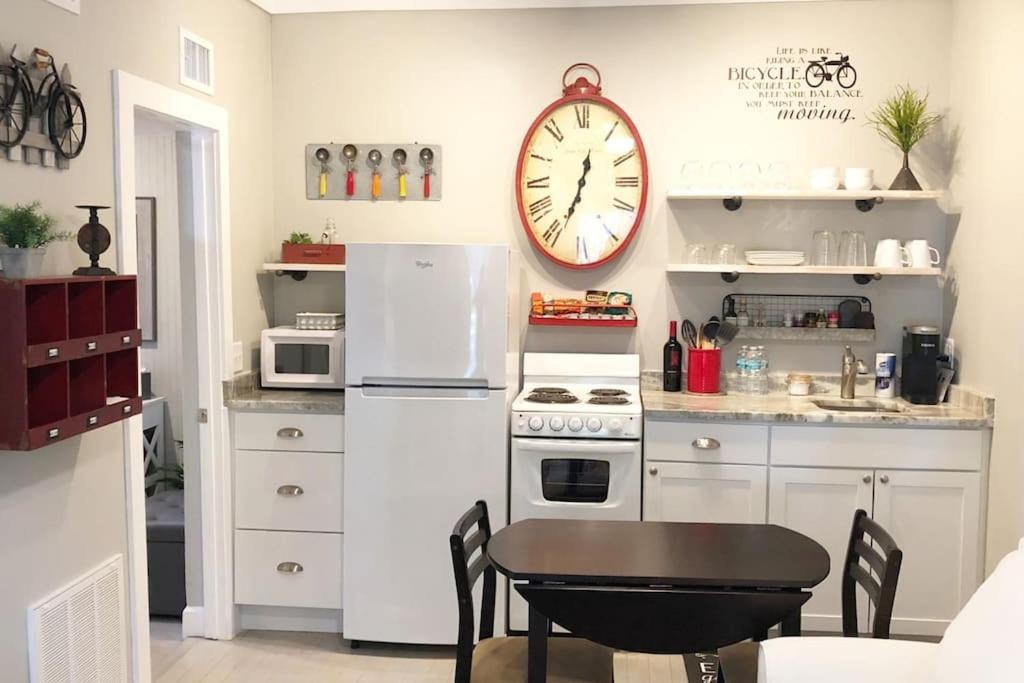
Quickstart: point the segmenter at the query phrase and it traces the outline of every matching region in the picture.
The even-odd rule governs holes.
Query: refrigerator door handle
[[[363,377],[361,387],[383,387],[427,389],[440,388],[473,389],[486,389],[490,388],[485,378],[417,378],[395,377]]]
[[[485,388],[417,387],[365,386],[360,389],[361,395],[366,398],[401,399],[446,399],[485,400],[489,398],[492,390]]]

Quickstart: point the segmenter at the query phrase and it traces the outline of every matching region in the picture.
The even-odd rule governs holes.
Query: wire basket
[[[839,295],[793,295],[732,293],[724,297],[722,304],[722,318],[725,319],[732,299],[735,310],[739,311],[741,302],[745,302],[751,327],[784,327],[787,316],[791,321],[794,316],[802,320],[807,313],[817,314],[822,309],[827,316],[831,312],[839,312],[839,306],[843,301],[854,300],[861,304],[861,312],[872,312],[872,305],[870,299],[861,296]]]

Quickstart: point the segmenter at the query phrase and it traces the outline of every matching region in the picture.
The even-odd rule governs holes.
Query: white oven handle
[[[515,441],[517,448],[521,451],[549,454],[574,454],[591,456],[596,455],[614,455],[633,456],[636,452],[637,441],[608,442],[589,440],[543,439],[534,439],[517,437]]]

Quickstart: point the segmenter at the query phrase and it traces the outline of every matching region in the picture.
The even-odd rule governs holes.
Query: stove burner
[[[625,405],[630,404],[630,400],[621,396],[607,395],[598,395],[593,397],[588,400],[588,404],[601,405]]]
[[[627,391],[620,389],[612,389],[598,388],[590,391],[589,393],[594,396],[603,397],[612,397],[629,395]]]
[[[569,392],[567,389],[559,387],[539,387],[532,389],[532,393],[547,394],[568,394]]]
[[[568,393],[548,393],[535,391],[535,392],[526,397],[525,401],[534,403],[555,404],[570,404],[580,402],[577,397]]]

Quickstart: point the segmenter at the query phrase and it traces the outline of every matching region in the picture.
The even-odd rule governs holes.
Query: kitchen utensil
[[[813,169],[810,174],[810,184],[812,189],[819,191],[831,191],[839,188],[841,179],[839,167],[821,167]]]
[[[423,194],[424,198],[430,198],[430,177],[433,173],[432,167],[434,156],[432,149],[428,147],[423,147],[419,154],[420,161],[424,168],[423,181]]]
[[[873,176],[873,169],[869,168],[858,168],[846,168],[844,174],[844,186],[847,190],[854,191],[866,191],[872,189],[874,185]]]
[[[844,231],[840,239],[839,256],[839,264],[846,266],[867,266],[867,245],[864,233],[857,231]]]
[[[379,149],[374,148],[369,151],[368,156],[368,161],[372,169],[371,192],[372,199],[379,199],[381,192],[380,172],[379,167],[383,157]]]
[[[355,162],[358,155],[358,150],[354,144],[345,144],[342,150],[342,153],[346,160],[347,165],[346,184],[346,195],[350,197],[354,195],[355,191],[355,182],[354,178],[355,168]]]
[[[905,246],[909,256],[911,266],[917,268],[926,268],[940,264],[941,258],[938,250],[930,246],[927,240],[912,240],[907,242]]]
[[[778,266],[795,266],[800,265],[805,261],[805,256],[804,252],[796,251],[746,251],[744,255],[748,264],[753,265]]]
[[[721,322],[714,318],[704,325],[704,334],[706,341],[711,343],[713,346],[717,345],[717,336]]]
[[[905,266],[909,266],[911,262],[909,252],[895,239],[884,239],[877,242],[874,260],[874,265],[878,267],[891,268],[899,268]]]
[[[856,327],[857,317],[862,311],[862,306],[861,302],[855,299],[846,299],[839,303],[838,308],[839,318],[839,328],[852,328]]]
[[[723,321],[719,325],[716,336],[716,344],[719,348],[723,348],[734,340],[739,331],[739,327],[727,321]]]
[[[686,262],[690,264],[706,264],[709,260],[707,245],[701,244],[689,244],[686,248]]]
[[[724,243],[715,245],[713,259],[715,264],[730,265],[734,265],[737,260],[737,249],[735,244]]]
[[[329,171],[328,163],[331,157],[329,150],[324,147],[320,147],[315,152],[315,159],[320,162],[319,189],[319,197],[324,198],[327,193],[327,175]]]
[[[407,171],[405,166],[407,159],[407,152],[402,148],[396,148],[391,155],[398,172],[398,194],[399,198],[406,198],[407,194],[406,181],[406,177]]]
[[[827,230],[819,230],[814,233],[813,237],[811,263],[812,266],[831,266],[838,265],[838,260],[836,240],[835,234]]]
[[[697,348],[697,331],[693,322],[688,319],[683,319],[682,324],[681,333],[684,340],[690,348]]]

